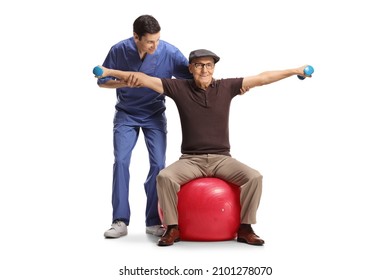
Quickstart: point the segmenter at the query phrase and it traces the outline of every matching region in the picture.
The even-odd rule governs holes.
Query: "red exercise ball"
[[[240,224],[240,191],[239,187],[235,185],[218,178],[197,178],[183,185],[178,193],[178,215],[180,234],[181,240],[194,241],[217,241],[230,240],[236,238],[236,234]]]

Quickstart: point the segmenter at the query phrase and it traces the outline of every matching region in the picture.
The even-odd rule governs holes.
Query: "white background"
[[[289,1],[285,0],[267,1],[105,1],[10,1],[2,5],[0,13],[1,35],[0,70],[1,83],[0,108],[1,136],[0,141],[0,226],[1,279],[146,279],[146,277],[119,276],[119,268],[167,268],[209,268],[208,276],[147,277],[149,279],[212,279],[211,272],[213,266],[271,266],[274,274],[263,279],[388,279],[389,242],[388,215],[390,210],[388,199],[390,156],[388,77],[389,53],[388,30],[389,22],[386,1]],[[231,143],[233,156],[260,171],[264,177],[264,189],[255,229],[267,242],[260,248],[234,242],[180,242],[169,248],[156,247],[156,238],[144,234],[145,197],[142,186],[148,171],[147,156],[142,136],[134,152],[131,168],[131,195],[132,217],[128,236],[117,240],[104,240],[103,233],[111,223],[112,127],[116,91],[97,88],[91,69],[102,62],[113,44],[132,35],[132,22],[141,14],[153,14],[162,25],[161,38],[179,47],[185,55],[196,48],[208,48],[222,57],[214,72],[217,78],[250,76],[267,70],[291,68],[310,63],[316,69],[313,78],[302,81],[292,77],[275,84],[253,89],[234,100],[231,111]],[[167,165],[180,156],[181,133],[176,107],[167,99],[169,129]],[[255,279],[259,276],[223,276],[224,279]]]

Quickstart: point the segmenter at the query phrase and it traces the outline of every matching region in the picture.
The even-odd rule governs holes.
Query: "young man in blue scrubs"
[[[127,235],[127,227],[130,221],[129,189],[130,175],[129,169],[132,152],[137,142],[141,129],[143,134],[148,152],[150,167],[144,186],[147,198],[146,203],[146,233],[161,236],[164,232],[158,213],[158,201],[156,187],[156,177],[160,170],[165,167],[167,138],[166,140],[167,126],[165,111],[165,96],[144,87],[138,88],[131,88],[122,80],[112,77],[98,78],[98,85],[103,88],[116,89],[117,100],[113,131],[114,157],[112,195],[113,218],[111,228],[104,233],[105,238],[116,238]],[[192,79],[192,75],[188,69],[188,61],[178,48],[160,39],[160,25],[155,18],[149,15],[142,15],[135,20],[133,26],[133,37],[123,40],[112,46],[103,64],[104,67],[126,71],[137,71],[159,78],[177,78]]]

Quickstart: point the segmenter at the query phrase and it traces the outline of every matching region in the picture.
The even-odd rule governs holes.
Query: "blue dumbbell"
[[[97,66],[93,68],[93,74],[97,77],[99,77],[103,75],[103,69],[99,66]]]
[[[304,74],[307,76],[311,76],[314,71],[314,68],[313,67],[309,65],[310,66],[307,66],[304,70]],[[297,76],[300,80],[304,80],[306,77],[301,75],[297,75]]]

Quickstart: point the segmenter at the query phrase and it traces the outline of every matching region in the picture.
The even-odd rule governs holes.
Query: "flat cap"
[[[220,59],[221,58],[214,53],[208,50],[204,49],[199,49],[191,52],[189,56],[189,62],[191,63],[193,59],[197,58],[206,57],[211,57],[214,59],[214,63],[217,63]]]

